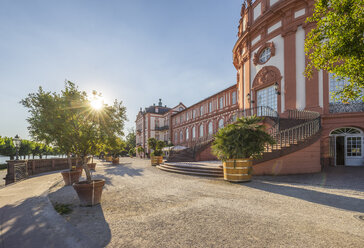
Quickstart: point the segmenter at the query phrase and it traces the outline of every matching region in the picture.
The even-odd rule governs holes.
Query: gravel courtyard
[[[120,161],[121,165],[112,165],[108,163],[98,163],[93,177],[106,179],[106,183],[103,193],[101,205],[91,208],[78,206],[78,199],[72,187],[64,187],[62,182],[50,189],[49,198],[54,203],[72,204],[73,213],[63,216],[66,220],[78,229],[99,247],[276,247],[364,247],[364,221],[359,218],[364,212],[364,169],[360,168],[347,178],[347,182],[338,176],[323,173],[314,175],[283,177],[255,177],[251,183],[231,184],[218,179],[195,177],[164,172],[152,167],[147,160],[125,158]]]

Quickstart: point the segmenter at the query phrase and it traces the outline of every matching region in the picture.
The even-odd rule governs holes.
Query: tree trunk
[[[71,158],[69,152],[67,155],[67,159],[70,171],[72,168],[72,163]]]
[[[92,159],[91,163],[93,163],[93,156],[92,154]]]
[[[87,165],[87,156],[84,156],[82,159],[82,166],[85,172],[88,184],[89,182],[90,184],[92,180],[90,171]]]

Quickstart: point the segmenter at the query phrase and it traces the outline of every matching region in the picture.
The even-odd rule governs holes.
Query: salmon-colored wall
[[[213,155],[211,150],[211,146],[208,146],[208,147],[198,154],[196,156],[196,160],[199,161],[204,161],[217,160],[217,157]]]
[[[316,173],[321,171],[320,156],[320,140],[311,145],[303,149],[298,151],[279,158],[267,161],[253,166],[253,175],[278,175],[295,174]]]

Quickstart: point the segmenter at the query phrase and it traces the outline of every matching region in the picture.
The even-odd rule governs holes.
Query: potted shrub
[[[111,162],[114,164],[119,164],[119,156],[122,151],[124,151],[126,145],[124,141],[123,140],[119,138],[114,138],[116,139],[111,139],[107,141],[107,149],[112,156],[111,157]]]
[[[140,158],[144,157],[145,154],[143,153],[145,152],[143,147],[139,146],[138,145],[137,150],[138,155]]]
[[[235,123],[227,125],[227,126],[219,130],[215,137],[212,147],[212,151],[219,159],[223,161],[224,179],[231,182],[243,182],[251,180],[252,172],[252,159],[255,158],[260,157],[264,150],[266,143],[274,144],[274,139],[269,134],[265,132],[265,128],[263,124],[261,124],[262,119],[255,116],[251,117],[243,118],[238,119]]]
[[[123,134],[124,123],[126,120],[126,108],[116,101],[112,106],[104,104],[93,104],[94,99],[90,99],[85,92],[79,90],[73,83],[68,81],[63,91],[59,94],[48,92],[44,92],[41,87],[36,94],[30,94],[26,102],[30,107],[30,116],[28,120],[30,124],[29,130],[35,130],[32,134],[37,140],[50,139],[48,143],[56,145],[54,146],[72,148],[72,152],[81,159],[82,167],[86,175],[86,181],[73,183],[73,186],[78,195],[81,205],[88,205],[92,206],[100,203],[102,191],[105,181],[92,179],[90,171],[87,165],[87,156],[93,153],[92,148],[93,143],[100,144],[104,144],[116,139]],[[93,93],[94,98],[101,96]]]
[[[129,157],[132,158],[136,155],[135,150],[135,148],[131,148],[128,153]]]
[[[149,139],[148,140],[148,147],[153,151],[150,156],[151,158],[151,165],[154,166],[163,163],[163,158],[162,154],[163,154],[162,150],[165,146],[165,142],[154,139],[156,138],[151,138]]]

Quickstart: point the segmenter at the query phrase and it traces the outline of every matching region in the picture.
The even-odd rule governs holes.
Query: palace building
[[[307,17],[313,14],[315,0],[247,0],[243,2],[238,30],[238,39],[233,49],[233,64],[237,71],[237,80],[236,84],[191,106],[171,115],[170,131],[172,143],[189,147],[182,156],[192,161],[214,159],[210,151],[212,136],[220,128],[238,117],[255,115],[262,116],[268,132],[275,138],[276,144],[266,148],[262,159],[254,161],[254,174],[290,174],[319,172],[325,166],[364,166],[364,104],[361,100],[343,103],[332,98],[333,93],[345,85],[346,81],[336,79],[327,71],[315,71],[311,78],[305,78],[304,73],[307,62],[304,49],[305,38],[314,26],[306,22]]]
[[[167,144],[171,142],[171,136],[170,138],[171,128],[170,122],[171,120],[171,116],[176,113],[185,109],[186,107],[181,103],[174,107],[175,108],[170,108],[165,105],[164,107],[160,98],[159,103],[144,109],[144,112],[141,108],[137,116],[136,121],[136,145],[143,147],[145,153],[151,154],[148,147],[147,142],[149,138],[156,138],[157,140],[161,140],[167,143]]]

